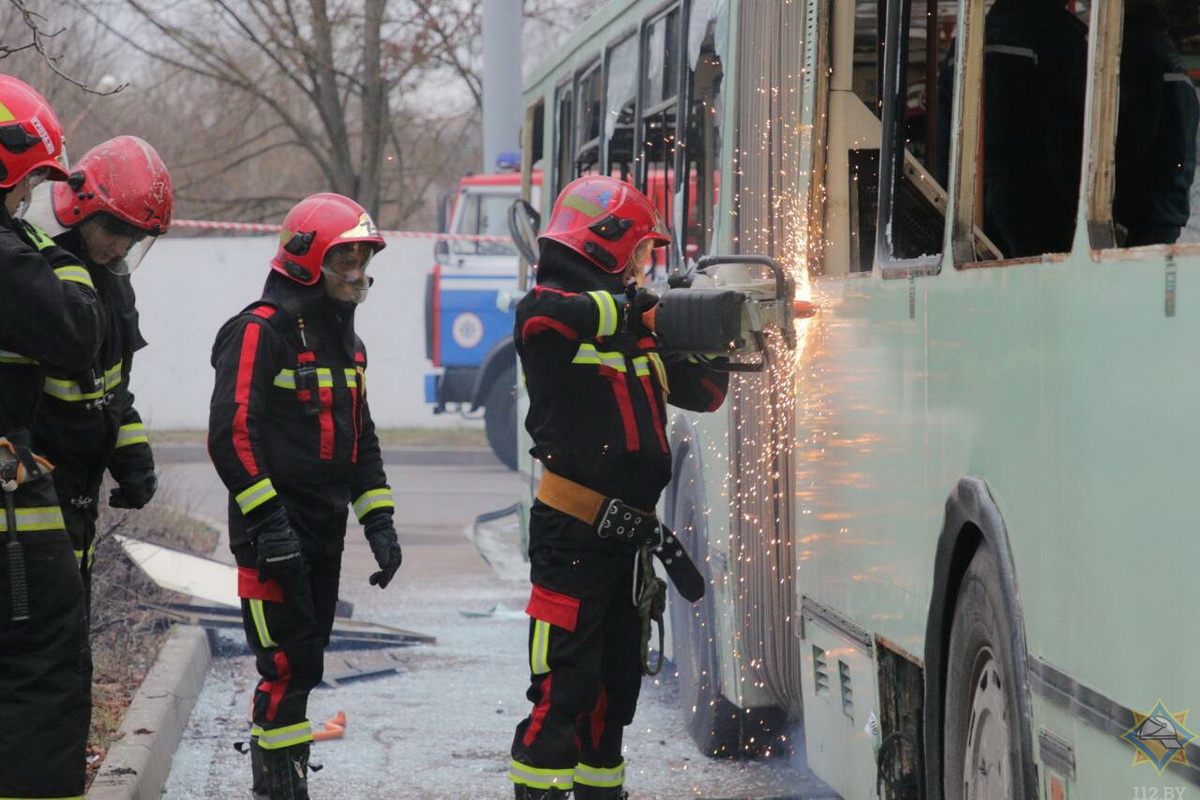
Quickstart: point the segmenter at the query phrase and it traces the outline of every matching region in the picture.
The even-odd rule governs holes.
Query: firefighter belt
[[[585,486],[545,470],[536,493],[537,499],[548,506],[591,525],[599,537],[640,546],[647,546],[662,562],[672,583],[683,597],[690,602],[696,602],[704,596],[705,580],[673,532],[661,523],[653,512],[634,508],[615,498],[609,498]]]

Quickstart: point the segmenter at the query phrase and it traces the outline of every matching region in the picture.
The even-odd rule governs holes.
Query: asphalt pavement
[[[341,596],[354,604],[353,618],[433,635],[437,643],[369,650],[334,646],[326,656],[326,673],[337,685],[317,689],[310,698],[310,718],[316,726],[345,714],[344,735],[314,743],[313,760],[323,768],[310,776],[310,794],[317,800],[438,798],[499,800],[513,796],[507,777],[512,730],[528,711],[525,602],[528,595],[527,576],[516,554],[516,521],[502,518],[488,527],[492,567],[471,539],[475,517],[511,505],[527,488],[485,450],[431,450],[388,450],[388,474],[397,502],[397,524],[405,559],[394,583],[385,592],[368,585],[367,577],[376,567],[358,525],[350,524],[343,564]],[[829,798],[829,792],[803,768],[800,757],[753,761],[710,760],[698,753],[686,733],[673,679],[646,679],[637,718],[626,735],[627,783],[632,800]],[[249,761],[233,745],[248,738],[247,711],[257,675],[239,630],[211,636],[211,664],[169,768],[162,798],[249,798]],[[163,501],[220,526],[228,498],[199,447],[158,448]],[[223,544],[213,557],[229,559]]]

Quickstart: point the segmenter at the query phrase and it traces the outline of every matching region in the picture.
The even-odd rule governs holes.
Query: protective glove
[[[639,288],[626,293],[629,299],[624,308],[624,326],[626,330],[639,337],[653,334],[655,330],[656,307],[659,301],[658,295],[649,290]]]
[[[249,534],[257,552],[258,577],[260,582],[266,582],[273,579],[285,582],[300,574],[304,563],[299,540],[290,526],[286,513],[282,507],[278,507],[266,517],[250,527]]]
[[[402,562],[402,552],[394,526],[392,514],[387,512],[377,512],[364,522],[364,533],[380,570],[370,576],[369,583],[385,590]]]
[[[119,485],[110,492],[109,504],[111,508],[134,509],[140,509],[150,502],[156,492],[158,485],[156,474],[153,468],[149,468],[137,471],[123,480],[119,481]]]

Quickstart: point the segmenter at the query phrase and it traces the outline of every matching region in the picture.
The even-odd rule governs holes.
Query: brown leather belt
[[[543,503],[559,511],[574,517],[590,525],[595,525],[610,498],[583,485],[544,469],[535,497]]]

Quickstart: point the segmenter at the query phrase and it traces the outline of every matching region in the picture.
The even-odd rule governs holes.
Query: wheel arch
[[[516,368],[516,359],[515,342],[510,334],[496,342],[483,359],[474,387],[471,393],[471,411],[476,411],[483,405],[489,388],[494,381],[509,367]]]
[[[1037,797],[1037,778],[1032,736],[1032,721],[1025,630],[1009,536],[998,506],[983,478],[968,476],[961,479],[947,499],[942,530],[938,540],[925,639],[925,707],[923,715],[923,744],[926,800],[942,800],[944,702],[946,673],[951,624],[964,573],[979,547],[986,546],[995,554],[1003,587],[1005,612],[1013,622],[1012,650],[1018,689],[1016,693],[1020,726],[1022,774],[1020,780],[1023,797]]]

